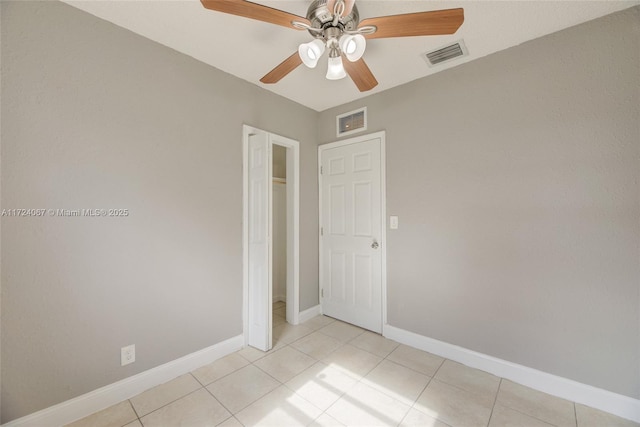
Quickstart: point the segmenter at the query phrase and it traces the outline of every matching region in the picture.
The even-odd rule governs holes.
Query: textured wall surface
[[[242,127],[245,123],[301,141],[301,311],[317,304],[317,202],[316,131],[317,113],[62,3],[2,1],[2,12],[2,171],[2,207],[70,209],[123,208],[131,213],[125,218],[53,217],[2,217],[2,422],[36,411],[180,357],[242,333]],[[120,347],[136,343],[137,359],[133,365],[119,367]]]
[[[370,131],[387,130],[387,214],[400,216],[400,229],[388,231],[388,320],[391,325],[537,369],[640,399],[640,11],[637,7],[563,31],[347,105],[323,112],[318,126],[320,143],[335,140],[335,115],[367,105]]]

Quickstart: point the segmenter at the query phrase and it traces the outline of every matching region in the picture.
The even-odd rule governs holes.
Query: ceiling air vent
[[[442,63],[447,62],[456,58],[467,56],[468,53],[465,45],[463,39],[454,43],[433,51],[425,53],[422,56],[430,67],[435,66]]]
[[[365,106],[363,108],[343,114],[337,116],[337,137],[339,137],[366,130],[367,128],[367,110]]]

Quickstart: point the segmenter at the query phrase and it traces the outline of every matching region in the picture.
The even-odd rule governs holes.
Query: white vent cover
[[[367,110],[366,107],[336,116],[337,137],[339,137],[366,130],[367,128]]]
[[[427,52],[421,55],[430,67],[432,67],[442,63],[448,62],[456,58],[467,56],[468,52],[463,40],[461,40],[433,51]]]

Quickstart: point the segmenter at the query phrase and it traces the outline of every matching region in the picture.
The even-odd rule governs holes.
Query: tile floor
[[[547,426],[598,427],[639,425],[606,413],[545,394],[492,375],[386,339],[378,335],[322,315],[296,326],[285,323],[283,303],[274,303],[274,349],[265,353],[249,347],[74,423],[71,427],[232,426],[398,426],[463,427],[472,426]]]

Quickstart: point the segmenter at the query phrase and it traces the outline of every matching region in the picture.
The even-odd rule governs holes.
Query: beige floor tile
[[[272,353],[285,347],[288,345],[287,343],[281,340],[276,340],[278,339],[273,338],[272,345],[272,349],[267,352],[267,354],[272,354]]]
[[[326,326],[336,321],[335,319],[322,315],[318,315],[301,324],[312,329],[317,330]]]
[[[322,411],[313,405],[297,395],[291,390],[283,386],[281,386],[247,407],[236,415],[239,421],[246,426],[275,426],[279,427],[308,425],[321,415]]]
[[[330,366],[358,379],[366,375],[383,360],[381,358],[370,353],[347,344],[345,344],[323,359],[322,361]]]
[[[549,395],[515,383],[508,380],[502,380],[498,394],[497,402],[502,405],[526,414],[554,425],[561,427],[575,427],[576,423],[574,405],[572,402]]]
[[[383,358],[389,355],[399,344],[396,342],[385,338],[378,334],[366,330],[364,333],[358,336],[349,342],[349,344]]]
[[[362,382],[406,404],[412,405],[430,381],[430,377],[419,373],[403,366],[387,360],[384,360],[363,378]]]
[[[202,387],[200,383],[190,374],[185,374],[173,380],[150,389],[130,399],[131,403],[139,417],[142,417],[157,409],[185,396],[190,393]]]
[[[281,325],[273,328],[273,341],[280,342],[291,343],[307,335],[311,334],[313,330],[302,325],[294,325],[286,323]]]
[[[433,379],[418,399],[414,407],[420,411],[428,415],[454,427],[461,426],[485,426],[488,424],[492,409],[492,405],[486,405],[483,400],[478,398],[478,395],[457,388]]]
[[[287,346],[253,363],[279,381],[284,383],[300,373],[315,363],[315,359],[289,346]]]
[[[364,332],[364,330],[356,326],[352,325],[339,321],[335,321],[320,329],[318,331],[324,334],[338,339],[344,342],[348,342]]]
[[[201,367],[193,371],[192,373],[199,382],[205,386],[249,364],[249,363],[246,359],[236,352],[228,355],[207,365]]]
[[[314,421],[310,426],[311,427],[345,427],[345,425],[336,420],[332,417],[325,413],[324,413]]]
[[[542,421],[496,403],[492,413],[489,427],[550,427],[551,425]],[[598,427],[604,427],[602,424]]]
[[[407,414],[400,424],[401,427],[449,427],[448,425],[436,419],[417,410],[412,408]]]
[[[489,373],[472,368],[450,360],[446,360],[437,372],[434,378],[467,391],[477,394],[483,398],[488,405],[493,405],[497,394],[500,382],[500,378]]]
[[[577,418],[577,423],[578,427],[601,427],[605,426],[610,427],[639,427],[640,424],[616,416],[590,407],[576,403],[575,405]]]
[[[283,301],[277,301],[273,303],[273,308],[274,310],[282,308],[286,308],[286,303]]]
[[[287,323],[285,319],[285,318],[282,317],[277,315],[274,315],[272,321],[272,328],[275,328],[279,326]]]
[[[432,377],[444,361],[444,359],[438,356],[404,345],[400,345],[386,358],[392,361],[422,373]]]
[[[286,386],[294,391],[299,395],[319,408],[325,410],[334,403],[357,383],[356,379],[328,366],[321,362],[319,362],[301,373],[287,382]]]
[[[141,418],[142,423],[146,427],[162,427],[171,426],[196,427],[215,426],[228,418],[231,414],[214,398],[204,389],[200,389],[188,395]]]
[[[280,307],[282,308],[273,309],[272,313],[276,316],[283,317],[281,318],[286,318],[286,308],[284,307]]]
[[[264,352],[253,347],[248,346],[235,353],[240,355],[246,359],[250,362],[255,362],[255,361],[268,355],[271,352]]]
[[[218,425],[217,427],[243,427],[242,423],[240,423],[235,417],[231,417],[226,420]]]
[[[67,425],[67,427],[108,427],[115,426],[119,427],[138,419],[137,416],[128,400],[117,404]]]
[[[231,413],[235,414],[264,395],[278,387],[280,383],[266,373],[251,364],[211,384],[207,388]]]
[[[364,384],[359,383],[342,397],[326,411],[327,414],[346,425],[351,426],[379,426],[398,425],[411,407]]]
[[[139,427],[180,425],[187,426],[210,426],[271,425],[276,426],[297,425],[331,426],[352,425],[390,425],[440,427],[500,426],[529,427],[577,427],[586,427],[640,427],[638,424],[601,411],[554,397],[443,358],[393,342],[350,325],[318,316],[316,325],[305,329],[310,333],[288,345],[284,340],[275,343],[275,349],[267,353],[248,347],[202,368],[144,392],[140,395],[68,425],[72,427]],[[205,390],[193,375],[198,375],[203,382],[215,379]]]
[[[323,334],[319,332],[314,332],[292,343],[291,346],[319,360],[327,356],[344,344],[343,342],[335,338]]]

